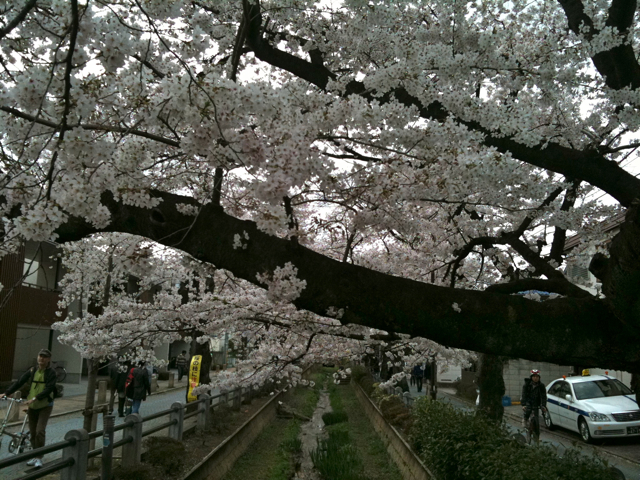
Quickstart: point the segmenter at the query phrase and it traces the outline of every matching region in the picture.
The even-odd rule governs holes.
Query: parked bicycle
[[[0,401],[8,401],[9,403],[4,420],[0,428],[0,448],[2,444],[3,434],[11,438],[8,447],[9,452],[12,453],[19,454],[31,449],[30,436],[28,431],[24,431],[26,430],[28,415],[25,414],[20,431],[14,433],[5,431],[7,425],[9,421],[10,415],[13,408],[19,408],[19,404],[24,400],[5,397],[5,398],[0,399]]]
[[[533,441],[538,446],[540,439],[540,428],[539,411],[541,407],[533,407],[528,421],[526,427],[526,443],[530,445]],[[543,416],[548,415],[548,410],[542,406]]]
[[[66,379],[67,373],[65,368],[61,365],[55,362],[52,362],[52,367],[54,370],[56,374],[56,379],[57,383],[61,383]]]

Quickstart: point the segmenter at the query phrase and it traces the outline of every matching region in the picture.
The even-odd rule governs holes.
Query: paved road
[[[609,439],[606,443],[595,445],[586,445],[578,434],[567,430],[559,429],[551,432],[542,426],[540,440],[553,445],[560,456],[567,449],[577,446],[585,455],[592,456],[598,455],[606,460],[610,465],[620,469],[627,480],[640,480],[640,461],[632,461],[640,458],[640,438],[615,440]],[[444,393],[441,388],[438,394],[438,398],[459,408],[469,411],[474,409],[469,403],[456,397],[450,393]],[[525,434],[521,424],[521,420],[515,420],[510,416],[504,416],[512,432]],[[419,394],[413,386],[412,389],[413,395],[424,395],[424,390]],[[519,407],[511,409],[510,413],[520,412]]]
[[[82,428],[83,419],[80,413],[50,419],[47,430],[47,444],[55,443],[63,440],[66,433],[70,430]],[[141,406],[140,413],[143,417],[168,409],[173,402],[184,401],[185,393],[183,389],[168,392],[150,396]],[[15,465],[6,469],[0,470],[0,480],[9,480],[18,478],[24,474],[25,469],[27,469],[26,465]],[[168,417],[163,417],[144,423],[144,430],[151,427],[168,421]],[[0,450],[0,459],[10,455],[13,455],[8,452],[8,440],[3,439],[2,446]],[[59,457],[62,452],[57,452],[45,456],[45,463]],[[98,421],[98,430],[102,429],[102,416],[100,413]],[[96,440],[96,449],[102,445],[101,437]],[[121,424],[125,418],[116,418],[116,425]],[[116,440],[121,439],[121,432],[116,432]]]

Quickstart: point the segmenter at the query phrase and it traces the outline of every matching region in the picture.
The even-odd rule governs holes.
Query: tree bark
[[[494,354],[562,364],[580,364],[632,371],[640,369],[640,351],[635,347],[640,339],[637,322],[625,323],[619,321],[610,306],[604,301],[593,298],[562,298],[541,302],[532,301],[518,296],[442,287],[393,276],[331,259],[307,248],[259,231],[254,222],[236,219],[214,206],[205,204],[197,218],[182,215],[176,208],[177,203],[197,204],[192,198],[161,192],[150,192],[163,201],[159,207],[150,210],[115,202],[111,193],[104,193],[102,200],[112,213],[112,222],[104,231],[119,231],[143,236],[167,246],[177,248],[200,260],[231,271],[236,276],[259,285],[255,274],[269,272],[290,262],[298,269],[298,276],[308,284],[294,304],[298,307],[324,316],[330,307],[343,310],[342,324],[359,324],[391,332],[399,332],[431,339],[447,346]],[[81,219],[71,218],[57,232],[61,242],[78,240],[99,230]],[[248,234],[247,248],[233,249],[234,234],[243,235]],[[543,335],[530,335],[532,327]]]
[[[478,383],[480,391],[480,401],[478,410],[478,414],[484,415],[488,418],[497,422],[501,422],[504,412],[504,407],[502,403],[502,398],[506,392],[503,376],[503,371],[504,359],[497,355],[485,354],[481,354],[480,359],[480,368],[478,378]]]
[[[88,381],[85,402],[85,407],[83,413],[84,417],[83,424],[83,428],[88,432],[92,432],[92,419],[94,414],[93,410],[95,403],[95,399],[98,365],[93,359],[87,359]]]

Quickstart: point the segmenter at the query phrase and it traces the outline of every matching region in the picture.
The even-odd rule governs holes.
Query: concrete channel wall
[[[363,410],[382,439],[387,449],[387,451],[398,467],[405,480],[435,480],[436,478],[415,454],[407,443],[393,426],[389,424],[373,401],[369,398],[359,384],[352,382],[357,397],[363,407]]]
[[[201,462],[185,475],[184,480],[219,480],[231,469],[236,461],[260,434],[265,426],[272,422],[275,417],[278,404],[282,391],[275,395],[258,411],[248,420],[204,458]]]

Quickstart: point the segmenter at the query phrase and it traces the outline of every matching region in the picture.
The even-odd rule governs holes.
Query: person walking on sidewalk
[[[176,365],[178,369],[178,381],[182,381],[181,380],[186,371],[188,361],[187,360],[186,354],[186,350],[183,350],[181,354],[177,357],[176,361]]]
[[[29,394],[24,405],[28,406],[27,413],[32,447],[36,449],[44,446],[46,437],[46,427],[53,409],[54,397],[56,386],[56,373],[51,367],[51,352],[47,349],[41,349],[37,358],[38,368],[32,367],[21,376],[5,393],[0,395],[0,399],[15,392],[26,383],[30,382]],[[27,462],[28,466],[42,467],[42,457],[36,457]]]
[[[131,370],[127,379],[128,384],[126,394],[132,401],[131,413],[139,413],[139,411],[142,401],[146,400],[147,394],[151,395],[150,382],[148,372],[143,362]]]
[[[420,364],[419,364],[414,366],[412,372],[411,376],[415,383],[417,387],[417,392],[421,392],[422,390],[424,373],[424,369],[422,365]]]
[[[109,405],[109,414],[113,413],[116,393],[117,391],[118,403],[118,417],[124,417],[124,410],[126,398],[125,389],[127,377],[130,370],[130,363],[126,361],[125,365],[117,363],[111,366],[110,371],[111,389],[111,393]]]
[[[529,378],[525,378],[525,382],[522,391],[522,395],[521,402],[524,413],[523,425],[526,429],[528,420],[534,408],[541,408],[544,413],[546,409],[547,398],[545,385],[540,380],[540,371],[536,369],[533,369]]]

